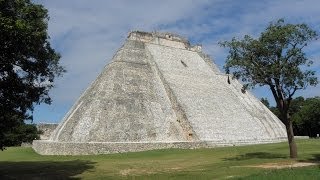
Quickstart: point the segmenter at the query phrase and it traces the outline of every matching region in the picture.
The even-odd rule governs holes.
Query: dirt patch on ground
[[[303,167],[310,166],[319,165],[319,163],[309,162],[283,162],[279,163],[267,163],[259,165],[245,166],[246,167],[253,167],[267,169],[281,169],[288,168]]]
[[[124,169],[119,171],[119,174],[123,176],[134,175],[151,174],[155,174],[161,172],[170,172],[179,171],[183,169],[182,167],[170,167],[172,168],[159,169],[155,170],[157,169],[145,169],[141,168],[137,169],[132,168],[128,169]]]
[[[141,169],[123,169],[125,170],[120,170],[120,175],[125,176],[135,174],[153,174],[154,172],[149,170]]]

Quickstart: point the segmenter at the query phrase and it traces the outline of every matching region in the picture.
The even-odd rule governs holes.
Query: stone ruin
[[[169,33],[152,33],[135,31],[130,33],[125,43],[116,53],[111,61],[97,78],[80,97],[67,114],[48,140],[33,140],[33,149],[40,154],[51,155],[101,154],[171,148],[202,148],[278,142],[286,140],[286,132],[284,124],[257,99],[248,92],[241,92],[242,86],[237,80],[229,79],[227,75],[220,72],[209,56],[203,53],[200,46],[191,46],[187,40],[177,35]]]
[[[37,129],[41,131],[42,133],[40,134],[40,138],[41,140],[45,140],[49,139],[52,133],[56,128],[59,125],[56,123],[41,123],[37,124]]]

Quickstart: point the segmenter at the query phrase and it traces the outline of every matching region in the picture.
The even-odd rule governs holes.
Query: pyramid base
[[[286,138],[280,138],[278,139],[249,140],[233,141],[201,141],[189,142],[185,141],[165,142],[88,142],[84,143],[76,142],[58,142],[47,140],[34,140],[32,146],[34,150],[38,153],[42,155],[83,155],[106,154],[116,153],[131,152],[135,152],[151,150],[160,149],[167,149],[176,148],[187,149],[208,148],[228,146],[237,146],[255,144],[261,144],[274,143],[286,141]]]

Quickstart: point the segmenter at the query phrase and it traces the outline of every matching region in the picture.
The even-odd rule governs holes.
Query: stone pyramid
[[[242,85],[236,80],[228,79],[227,74],[222,74],[208,56],[201,51],[201,46],[191,46],[187,40],[177,35],[169,33],[152,33],[135,31],[130,33],[124,45],[117,51],[112,60],[98,77],[80,97],[67,114],[48,140],[37,140],[33,142],[33,147],[39,154],[54,155],[97,154],[136,151],[169,148],[195,148],[252,144],[277,142],[286,140],[286,133],[284,124],[275,116],[258,100],[248,92],[241,92]]]

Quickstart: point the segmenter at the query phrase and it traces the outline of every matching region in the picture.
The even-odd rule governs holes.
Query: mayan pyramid
[[[286,133],[284,124],[266,108],[261,102],[248,92],[241,91],[242,85],[237,81],[220,72],[216,66],[208,56],[202,52],[201,46],[191,46],[187,40],[177,35],[169,33],[153,33],[134,31],[129,34],[125,43],[116,53],[111,61],[97,78],[78,99],[48,140],[38,140],[33,142],[33,147],[37,153],[50,155],[59,154],[63,155],[88,154],[97,154],[136,151],[169,148],[194,148],[239,145],[277,142],[286,140]]]

